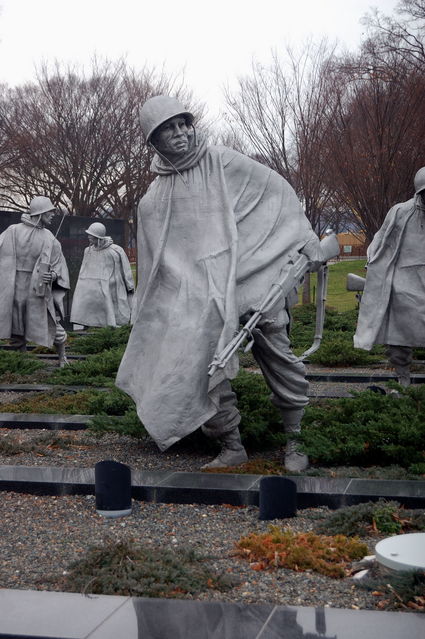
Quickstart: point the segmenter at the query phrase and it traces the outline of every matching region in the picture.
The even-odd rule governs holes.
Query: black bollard
[[[297,508],[297,492],[295,482],[282,476],[267,476],[260,479],[259,502],[259,520],[281,519],[295,516]]]
[[[95,485],[96,507],[97,512],[103,516],[112,518],[125,516],[131,514],[131,471],[129,467],[121,463],[109,460],[105,460],[97,463],[95,466]]]

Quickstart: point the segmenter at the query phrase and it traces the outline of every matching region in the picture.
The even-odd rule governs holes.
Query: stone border
[[[119,596],[95,595],[42,591],[4,589],[0,591],[0,637],[25,637],[29,639],[114,639],[118,637],[128,639],[210,639],[234,639],[239,636],[248,639],[292,639],[296,637],[350,639],[355,636],[364,639],[375,639],[380,636],[389,639],[423,639],[423,614],[411,612],[393,612],[288,606],[269,604],[248,604],[176,599],[135,598]]]
[[[0,428],[17,429],[36,429],[59,430],[82,430],[86,429],[88,420],[93,416],[89,415],[67,414],[45,414],[23,413],[0,413]]]
[[[190,472],[177,472],[169,471],[132,471],[132,494],[134,498],[147,502],[188,504],[193,503],[210,504],[229,504],[237,506],[258,505],[261,475]],[[380,499],[395,500],[409,508],[425,508],[425,480],[379,480],[348,478],[335,478],[288,476],[297,485],[297,506],[301,509],[310,507],[327,506],[332,509]],[[45,467],[41,466],[0,465],[0,490],[40,495],[95,494],[94,468]]]

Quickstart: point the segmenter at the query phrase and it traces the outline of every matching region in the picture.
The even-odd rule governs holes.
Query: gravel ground
[[[52,590],[63,590],[63,577],[71,562],[81,557],[88,546],[110,541],[133,539],[145,544],[170,548],[191,547],[208,557],[208,564],[214,570],[231,576],[234,585],[230,591],[221,592],[210,589],[190,598],[249,603],[272,603],[288,605],[325,606],[359,609],[374,609],[382,598],[355,586],[351,578],[332,579],[313,572],[297,572],[285,569],[266,571],[254,571],[247,560],[235,556],[235,543],[240,537],[253,532],[266,532],[271,522],[298,531],[310,530],[319,517],[326,515],[327,508],[301,510],[295,518],[270,522],[259,521],[257,507],[243,507],[153,504],[134,501],[132,514],[126,518],[111,520],[102,517],[95,512],[95,500],[93,496],[38,497],[13,493],[2,493],[0,504],[1,556],[0,587],[6,588]],[[371,552],[376,540],[368,540]]]

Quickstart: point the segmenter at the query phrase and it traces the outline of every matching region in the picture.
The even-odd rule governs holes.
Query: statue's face
[[[189,130],[184,117],[182,116],[176,116],[163,123],[155,132],[153,138],[153,144],[158,151],[167,157],[180,157],[186,154],[189,148]]]
[[[41,216],[41,220],[44,225],[50,225],[55,214],[55,211],[50,211],[43,213]]]
[[[98,242],[98,238],[96,238],[93,236],[89,234],[88,235],[88,241],[90,246],[97,246]]]

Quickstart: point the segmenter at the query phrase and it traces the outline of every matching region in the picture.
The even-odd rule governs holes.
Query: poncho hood
[[[103,250],[107,248],[113,244],[113,239],[109,236],[105,236],[105,237],[98,240],[97,246],[93,245],[90,246],[90,250],[99,251]]]
[[[190,146],[188,152],[181,158],[172,162],[157,151],[151,163],[151,171],[159,175],[170,175],[174,173],[179,173],[187,170],[198,164],[207,151],[207,144],[205,139],[201,136],[189,135]]]
[[[40,229],[44,228],[44,226],[41,221],[41,219],[38,219],[36,223],[33,218],[33,217],[26,213],[25,213],[21,215],[21,222],[26,225],[29,226],[36,228],[40,228]]]

